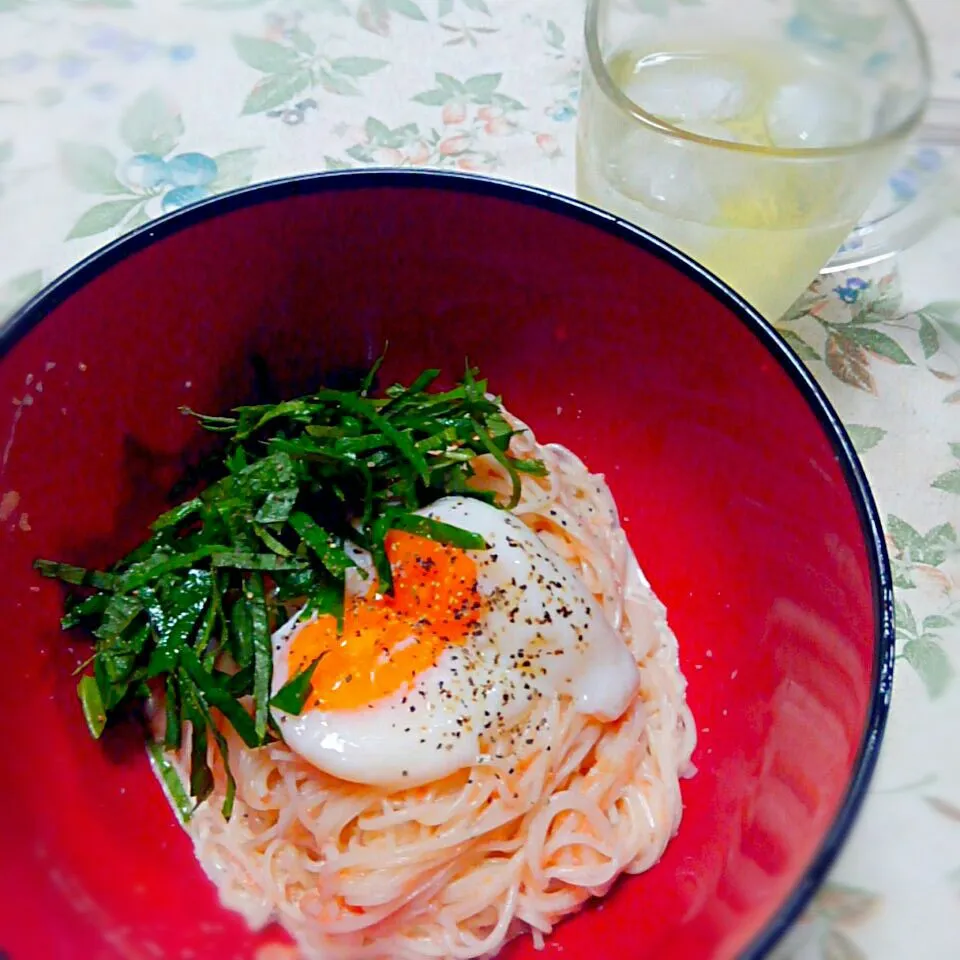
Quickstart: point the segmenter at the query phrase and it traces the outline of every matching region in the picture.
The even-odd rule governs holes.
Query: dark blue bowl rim
[[[740,955],[740,960],[760,960],[768,955],[803,911],[833,865],[864,801],[877,761],[890,706],[895,653],[894,604],[891,572],[879,513],[855,449],[834,408],[814,378],[772,325],[741,297],[696,261],[639,227],[575,199],[537,187],[470,174],[424,170],[368,169],[313,173],[269,181],[221,194],[157,219],[99,249],[63,273],[0,326],[0,360],[59,304],[118,262],[156,241],[228,212],[267,202],[324,191],[387,188],[444,190],[489,196],[530,206],[588,224],[669,263],[731,310],[787,373],[811,409],[831,443],[856,506],[869,558],[876,629],[873,686],[868,716],[848,788],[834,821],[804,874],[780,908]]]

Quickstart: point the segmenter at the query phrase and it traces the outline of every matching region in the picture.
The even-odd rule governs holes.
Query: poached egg
[[[398,789],[434,781],[480,761],[485,745],[522,720],[539,698],[566,695],[577,711],[609,722],[619,717],[635,697],[641,679],[635,658],[572,567],[513,514],[474,498],[447,496],[420,510],[420,514],[483,536],[487,549],[464,550],[401,531],[392,531],[385,541],[394,579],[393,595],[379,594],[369,554],[359,549],[352,550],[357,567],[347,578],[343,630],[329,614],[303,622],[296,616],[274,634],[273,693],[315,661],[307,703],[299,716],[273,710],[287,746],[318,768],[343,780]]]

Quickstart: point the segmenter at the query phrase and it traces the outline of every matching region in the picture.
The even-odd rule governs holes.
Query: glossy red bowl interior
[[[0,776],[4,814],[0,820],[0,948],[11,958],[252,958],[257,944],[284,939],[277,929],[256,937],[220,906],[152,777],[136,733],[121,730],[95,744],[87,736],[70,673],[88,652],[84,639],[59,633],[60,589],[30,570],[38,555],[106,565],[138,541],[182,470],[198,434],[179,406],[214,412],[251,397],[259,357],[283,393],[302,391],[331,371],[368,364],[389,340],[388,381],[437,364],[456,376],[468,355],[542,439],[563,442],[609,478],[639,560],[670,611],[700,733],[681,831],[655,869],[618,885],[604,903],[563,924],[551,939],[567,960],[596,956],[690,960],[762,955],[778,939],[821,879],[851,823],[874,762],[889,694],[892,646],[889,579],[876,513],[851,447],[813,381],[763,321],[700,269],[651,237],[579,205],[531,190],[451,175],[382,172],[326,175],[267,185],[205,203],[147,227],[87,261],[20,313],[2,334],[0,433],[0,547],[5,575],[0,600]],[[512,960],[536,955],[526,938],[503,952]]]

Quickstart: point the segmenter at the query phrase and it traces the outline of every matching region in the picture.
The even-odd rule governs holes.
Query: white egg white
[[[349,781],[386,787],[412,786],[436,780],[479,761],[482,738],[489,738],[520,721],[539,697],[563,694],[571,697],[578,711],[609,721],[621,716],[639,687],[639,670],[631,653],[573,569],[512,514],[472,498],[446,497],[418,512],[482,535],[490,549],[471,552],[478,568],[478,586],[487,603],[481,636],[445,650],[434,667],[422,672],[408,689],[354,710],[309,710],[298,716],[273,711],[288,746],[323,771]],[[274,634],[274,692],[288,680],[287,661],[289,647],[302,624],[295,618]],[[357,556],[362,566],[369,568],[369,558]]]

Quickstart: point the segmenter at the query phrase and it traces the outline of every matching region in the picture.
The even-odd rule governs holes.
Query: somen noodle
[[[678,662],[677,642],[628,542],[607,484],[561,445],[539,445],[528,428],[506,415],[517,430],[509,449],[516,458],[540,458],[548,468],[544,476],[522,475],[522,495],[514,513],[576,571],[633,654],[642,671],[639,691],[623,716],[605,723],[576,711],[564,694],[539,699],[518,727],[483,742],[480,762],[438,781],[395,792],[345,781],[321,772],[280,741],[250,750],[226,724],[230,762],[238,787],[233,815],[225,820],[221,808],[226,781],[219,755],[209,758],[215,774],[215,789],[186,825],[200,862],[228,907],[240,912],[254,929],[276,919],[294,936],[303,957],[321,960],[410,960],[483,957],[495,953],[507,940],[530,930],[538,945],[560,919],[578,909],[589,898],[603,895],[621,873],[642,873],[656,863],[679,826],[682,809],[679,779],[691,775],[695,731]],[[512,479],[492,455],[475,459],[473,486],[509,497]],[[180,761],[190,755],[185,741]]]

